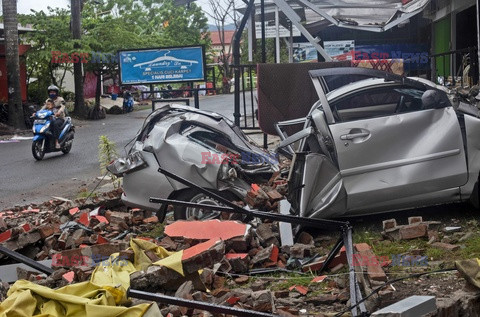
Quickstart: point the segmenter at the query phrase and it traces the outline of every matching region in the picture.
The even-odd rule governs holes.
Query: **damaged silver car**
[[[124,193],[121,200],[128,206],[157,211],[158,220],[163,221],[168,207],[149,202],[149,197],[159,197],[212,205],[221,205],[217,200],[171,179],[158,172],[158,168],[161,167],[216,193],[230,200],[243,200],[252,183],[266,182],[278,168],[278,160],[275,154],[262,149],[251,142],[243,132],[228,119],[218,114],[181,105],[167,105],[149,114],[126,157],[115,160],[107,169],[117,176],[123,176],[123,185]],[[190,207],[174,208],[175,219],[187,219],[191,217],[202,219],[217,217],[218,213]]]
[[[452,102],[447,90],[425,79],[404,77],[376,70],[357,68],[333,68],[309,71],[319,98],[307,117],[278,123],[277,130],[283,140],[278,148],[293,159],[289,182],[289,199],[296,214],[305,217],[324,218],[399,210],[444,203],[470,200],[478,207],[478,185],[480,165],[480,121],[477,107],[470,104]],[[288,136],[286,130],[300,124],[304,126],[302,130]]]

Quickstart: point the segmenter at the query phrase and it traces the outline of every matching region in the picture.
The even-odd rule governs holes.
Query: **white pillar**
[[[249,62],[253,62],[253,32],[255,32],[255,26],[252,20],[252,19],[251,15],[248,21],[248,60]]]
[[[275,8],[275,21],[276,39],[276,63],[280,63],[280,46],[279,27],[279,10],[277,6]]]
[[[293,63],[293,27],[292,23],[290,23],[289,32],[290,30],[289,43],[289,63]]]

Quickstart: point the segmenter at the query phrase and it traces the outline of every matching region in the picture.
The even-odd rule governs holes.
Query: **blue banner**
[[[143,50],[129,51],[119,51],[120,79],[122,84],[135,84],[158,83],[174,82],[197,81],[205,81],[204,58],[204,53],[203,46],[195,47],[181,47]]]

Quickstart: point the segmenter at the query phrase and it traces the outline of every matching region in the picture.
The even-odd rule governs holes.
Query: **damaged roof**
[[[351,0],[290,0],[286,1],[302,20],[306,29],[313,34],[329,26],[334,25],[341,27],[363,30],[378,32],[382,32],[406,21],[415,15],[423,11],[430,0],[375,0],[371,1]],[[270,1],[265,1],[265,19],[273,21],[277,2],[282,0],[274,0]],[[280,12],[280,23],[287,28],[289,27],[289,20],[283,12]],[[257,14],[256,20],[260,21],[260,10],[256,10]],[[241,13],[245,12],[246,7],[238,9]],[[256,7],[260,8],[260,1],[255,2]]]

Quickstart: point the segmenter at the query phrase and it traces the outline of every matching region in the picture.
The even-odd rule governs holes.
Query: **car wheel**
[[[175,206],[174,212],[174,216],[175,220],[186,219],[194,218],[199,220],[214,219],[219,217],[220,213],[219,211],[205,210],[201,208],[188,207],[180,206]],[[197,190],[187,190],[180,193],[176,198],[177,200],[195,203],[202,204],[218,206],[226,206],[215,198],[205,194]],[[220,195],[228,199],[231,199],[227,193],[217,192]]]

